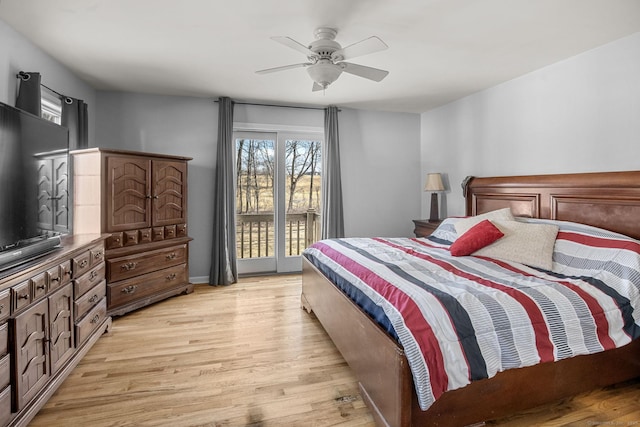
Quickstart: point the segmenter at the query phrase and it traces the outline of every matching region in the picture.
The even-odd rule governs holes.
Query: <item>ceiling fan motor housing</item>
[[[315,30],[314,35],[317,38],[309,45],[309,49],[316,53],[320,59],[330,59],[333,53],[341,48],[340,44],[334,40],[337,34],[337,29],[322,27]]]

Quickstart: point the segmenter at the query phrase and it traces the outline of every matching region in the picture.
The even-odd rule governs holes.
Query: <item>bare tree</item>
[[[311,180],[309,202],[309,208],[312,203],[313,185],[313,181],[320,153],[320,146],[318,141],[300,140],[291,140],[287,146],[286,151],[286,165],[289,182],[288,213],[294,209],[294,202],[296,193],[296,189],[302,177],[310,173]]]

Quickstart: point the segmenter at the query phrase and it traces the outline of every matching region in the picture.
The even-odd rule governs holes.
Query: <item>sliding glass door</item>
[[[234,132],[236,148],[236,216],[238,272],[242,274],[301,271],[300,253],[306,246],[319,238],[320,226],[321,157],[322,135],[285,132],[243,132]]]

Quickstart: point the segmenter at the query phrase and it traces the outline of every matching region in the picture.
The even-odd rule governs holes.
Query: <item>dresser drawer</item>
[[[74,295],[75,299],[77,299],[84,294],[98,283],[104,279],[105,269],[105,264],[101,263],[90,270],[84,275],[74,280]]]
[[[0,358],[0,389],[3,389],[10,384],[10,355],[6,354],[4,357]]]
[[[74,309],[75,319],[78,320],[82,318],[91,308],[106,296],[106,281],[103,280],[79,298],[74,301]]]
[[[90,264],[92,267],[97,265],[104,261],[104,254],[105,256],[104,246],[101,244],[90,249]]]
[[[8,323],[3,323],[5,324],[0,325],[0,357],[1,357],[8,353]]]
[[[119,248],[123,246],[123,240],[124,242],[123,233],[121,232],[115,232],[117,233],[112,233],[107,239],[106,245],[107,249],[114,249]]]
[[[31,283],[30,279],[13,286],[11,289],[12,297],[12,304],[14,312],[19,310],[27,306],[31,301]]]
[[[48,292],[47,280],[47,276],[45,273],[41,273],[31,278],[31,292],[34,300],[35,300],[43,296]]]
[[[187,244],[165,248],[124,257],[115,258],[107,260],[107,278],[109,282],[114,282],[145,274],[167,267],[185,263],[187,260]]]
[[[72,259],[72,270],[73,278],[78,278],[87,272],[91,267],[90,261],[91,259],[91,254],[88,250],[77,256]]]
[[[62,286],[70,282],[71,281],[72,271],[72,264],[71,260],[69,260],[59,265],[61,281],[60,282],[60,286]]]
[[[91,335],[103,322],[106,317],[106,299],[102,299],[97,305],[86,314],[80,321],[76,322],[75,330],[76,340],[76,347],[78,347],[84,343]]]
[[[136,278],[114,283],[107,284],[107,296],[110,310],[114,308],[160,292],[165,289],[169,289],[188,282],[186,263],[143,275]]]
[[[4,321],[10,316],[11,310],[11,289],[6,289],[0,293],[0,322]]]

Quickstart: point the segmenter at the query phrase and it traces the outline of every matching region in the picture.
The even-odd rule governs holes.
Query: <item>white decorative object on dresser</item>
[[[109,315],[120,315],[174,295],[193,292],[193,285],[189,283],[188,264],[188,249],[190,238],[187,233],[187,162],[192,158],[130,151],[95,148],[72,152],[74,176],[74,232],[107,233],[106,250],[107,308]]]

